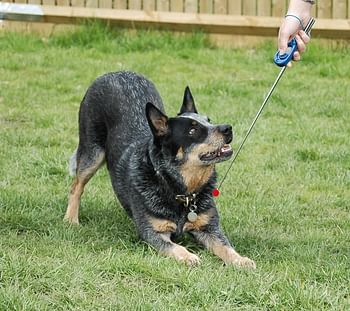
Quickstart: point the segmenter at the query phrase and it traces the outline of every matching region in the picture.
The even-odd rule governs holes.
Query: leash
[[[247,139],[251,133],[255,125],[267,103],[277,85],[284,73],[287,67],[287,64],[292,60],[294,52],[297,51],[297,43],[294,37],[288,44],[287,52],[281,56],[278,50],[274,57],[275,64],[282,68],[265,98],[261,106],[251,124],[245,136],[235,154],[227,170],[218,187],[214,189],[212,193],[214,197],[219,196],[221,187],[239,154],[241,151]],[[309,22],[304,29],[308,36],[310,36],[311,29],[315,22],[315,18],[310,18]]]

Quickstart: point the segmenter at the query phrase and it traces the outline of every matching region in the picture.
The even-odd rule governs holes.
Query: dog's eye
[[[193,127],[189,130],[188,134],[189,132],[189,135],[194,135],[196,133],[197,129]]]

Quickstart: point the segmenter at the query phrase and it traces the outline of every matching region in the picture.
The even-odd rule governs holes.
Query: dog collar
[[[191,194],[180,195],[176,195],[175,199],[180,203],[182,203],[185,207],[189,209],[189,211],[187,215],[187,219],[191,222],[195,222],[197,220],[198,216],[196,212],[197,210],[196,200],[197,194],[195,193],[189,193]]]

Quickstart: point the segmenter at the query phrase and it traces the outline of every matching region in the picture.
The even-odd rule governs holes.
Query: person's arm
[[[293,54],[293,60],[300,61],[300,54],[304,52],[306,48],[306,45],[310,40],[309,36],[302,30],[308,22],[311,16],[311,11],[312,5],[314,1],[296,0],[290,0],[289,5],[288,11],[285,18],[282,23],[279,31],[278,40],[278,47],[280,54],[284,54],[286,51],[288,42],[294,37],[296,39],[298,47],[298,51]]]

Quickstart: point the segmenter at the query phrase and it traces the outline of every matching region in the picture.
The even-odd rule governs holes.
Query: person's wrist
[[[317,2],[316,1],[312,0],[302,0],[303,2],[310,3],[312,5],[313,5]]]
[[[288,14],[292,14],[298,16],[302,21],[303,25],[306,25],[308,22],[311,16],[311,14],[312,4],[303,0],[291,0],[289,6],[287,15]]]
[[[300,29],[304,29],[304,24],[302,20],[298,15],[291,13],[288,12],[285,16],[285,18],[291,18],[298,22],[300,26]]]

